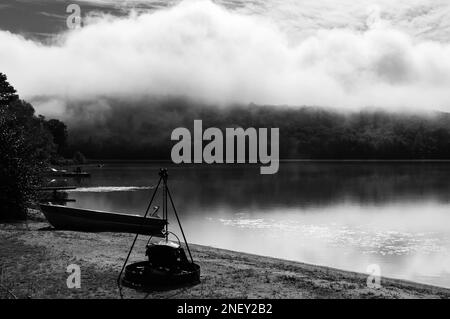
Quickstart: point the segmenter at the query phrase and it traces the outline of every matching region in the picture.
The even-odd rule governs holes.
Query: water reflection
[[[134,164],[130,165],[107,165],[103,168],[94,169],[92,179],[80,182],[80,188],[70,195],[78,200],[74,205],[89,208],[142,214],[146,206],[153,187],[157,181],[157,172],[162,165],[169,167],[169,184],[191,242],[236,250],[365,272],[367,265],[375,263],[381,265],[382,275],[403,278],[450,287],[450,214],[449,209],[450,163],[371,163],[289,162],[281,164],[279,173],[275,175],[259,175],[259,166],[173,166],[167,163]]]

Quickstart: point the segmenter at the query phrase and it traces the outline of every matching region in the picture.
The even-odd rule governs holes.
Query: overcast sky
[[[22,96],[32,101],[41,112],[63,110],[65,99],[92,99],[101,96],[121,96],[182,95],[220,104],[228,102],[327,106],[344,109],[352,109],[373,106],[389,109],[440,110],[450,111],[450,0],[355,0],[251,1],[218,1],[214,3],[206,0],[174,1],[162,7],[160,2],[144,1],[66,1],[0,1],[0,71],[6,74]],[[75,31],[67,29],[65,7],[69,3],[80,3],[85,27]]]

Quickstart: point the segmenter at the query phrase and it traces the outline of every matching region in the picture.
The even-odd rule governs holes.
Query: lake
[[[80,187],[68,194],[77,201],[68,205],[86,208],[136,214],[143,214],[158,179],[159,167],[169,168],[169,186],[189,242],[233,250],[327,266],[365,273],[369,265],[378,264],[382,276],[405,279],[442,286],[450,288],[450,162],[300,162],[281,162],[278,175],[259,175],[259,166],[245,165],[178,165],[156,162],[119,164],[111,163],[101,167],[89,168],[93,178],[80,181],[68,181]],[[178,232],[175,218],[171,215],[172,230]],[[154,204],[162,204],[159,196]]]

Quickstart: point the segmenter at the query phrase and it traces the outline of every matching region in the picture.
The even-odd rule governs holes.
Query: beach
[[[18,223],[0,223],[0,257],[1,285],[6,287],[18,298],[113,298],[120,298],[116,280],[133,239],[134,234],[102,233],[90,233],[53,230],[39,211],[30,211],[30,221]],[[450,290],[442,288],[394,279],[381,278],[381,287],[377,289],[367,287],[367,275],[330,268],[196,245],[190,245],[194,260],[201,266],[201,282],[197,285],[167,290],[151,291],[142,292],[127,288],[122,289],[123,298],[140,299],[194,298],[339,298],[450,298]],[[66,268],[72,264],[79,265],[81,272],[81,288],[68,288],[66,282],[69,275]],[[140,236],[129,262],[144,260],[147,236]],[[5,298],[9,296],[2,289],[0,297]]]

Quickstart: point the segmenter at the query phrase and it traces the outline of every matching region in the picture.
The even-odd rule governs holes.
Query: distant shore
[[[39,212],[33,210],[31,222],[12,224],[0,224],[0,285],[8,288],[17,298],[120,298],[116,283],[116,279],[133,238],[132,234],[100,233],[87,233],[52,230]],[[367,275],[318,266],[196,245],[191,246],[193,257],[201,267],[201,283],[194,286],[162,291],[146,293],[124,288],[123,298],[313,298],[450,298],[450,290],[406,281],[382,278],[380,289],[369,288],[366,283]],[[68,289],[66,283],[67,278],[66,267],[71,264],[78,264],[81,270],[81,289]],[[141,235],[130,261],[144,260],[145,237]],[[6,298],[5,290],[0,287],[0,298]]]

